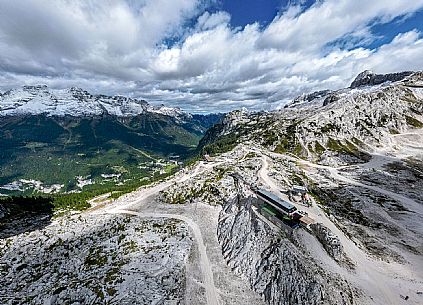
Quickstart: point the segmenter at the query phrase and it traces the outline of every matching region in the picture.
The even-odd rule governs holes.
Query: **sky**
[[[254,111],[278,109],[298,95],[324,89],[336,89],[348,86],[358,73],[365,70],[383,73],[411,70],[423,70],[423,0],[283,0],[24,0],[0,0],[0,92],[25,85],[45,84],[52,88],[80,87],[92,93],[129,96],[144,99],[153,104],[163,104],[195,113],[224,112],[244,107]]]

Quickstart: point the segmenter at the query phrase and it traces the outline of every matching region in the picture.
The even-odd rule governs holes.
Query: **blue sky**
[[[54,1],[36,0],[19,1],[5,0],[0,3],[0,91],[31,84],[44,84],[56,88],[78,86],[94,93],[117,94],[142,98],[150,102],[176,106],[192,112],[205,112],[228,111],[242,107],[254,110],[267,110],[280,108],[298,95],[324,89],[335,89],[348,86],[357,74],[366,69],[379,73],[423,69],[423,0],[321,0],[316,3],[309,0],[107,0],[58,0]]]
[[[268,26],[278,14],[285,11],[291,4],[301,4],[304,11],[316,2],[312,0],[300,1],[278,0],[222,0],[210,7],[211,11],[223,10],[227,12],[231,15],[231,19],[230,23],[232,27],[243,27],[252,23],[257,22],[263,27]],[[387,23],[377,23],[372,27],[372,31],[376,37],[372,42],[363,45],[363,46],[374,49],[392,40],[396,35],[416,29],[423,32],[423,8],[407,16],[400,16]]]
[[[394,20],[385,24],[377,24],[371,29],[378,38],[371,44],[367,47],[376,48],[384,44],[389,43],[394,37],[400,33],[404,33],[416,29],[423,32],[423,9],[422,9],[409,16],[406,18],[403,16],[395,18]]]
[[[256,22],[263,26],[267,26],[280,12],[282,12],[291,5],[296,4],[301,4],[305,9],[311,6],[316,1],[308,0],[300,1],[278,0],[222,0],[217,2],[211,9],[222,10],[228,12],[231,16],[231,25],[234,27],[243,26]]]
[[[257,22],[265,26],[269,24],[279,12],[281,8],[285,6],[287,1],[269,0],[235,0],[229,1],[225,0],[220,3],[217,8],[228,12],[231,16],[231,25],[235,27],[240,26],[244,27],[245,25]]]

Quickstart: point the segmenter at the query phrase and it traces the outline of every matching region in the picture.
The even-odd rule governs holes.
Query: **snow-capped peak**
[[[190,116],[191,115],[184,112],[178,107],[174,108],[172,107],[168,107],[164,105],[156,106],[148,105],[147,110],[149,112],[157,113],[169,116],[176,117],[186,116]]]
[[[10,90],[0,95],[0,116],[29,115],[33,115],[44,114],[50,116],[95,116],[108,114],[109,115],[125,117],[126,116],[135,116],[145,112],[152,112],[174,117],[179,118],[186,115],[178,108],[173,108],[162,106],[158,107],[149,105],[146,101],[142,100],[119,96],[93,95],[83,89],[74,87],[67,89],[51,89],[44,85],[38,85],[36,86],[23,86],[22,88]]]

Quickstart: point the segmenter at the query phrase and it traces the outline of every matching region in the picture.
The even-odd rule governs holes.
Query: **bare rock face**
[[[129,216],[93,216],[63,219],[43,229],[0,240],[0,304],[157,304],[161,302],[168,304],[179,304],[183,302],[185,291],[185,263],[190,251],[192,242],[187,225],[177,220],[151,219],[141,219]]]
[[[232,269],[247,278],[253,290],[257,292],[270,304],[352,304],[354,297],[350,287],[343,279],[325,271],[315,263],[310,255],[302,251],[300,247],[296,246],[295,240],[291,240],[280,232],[273,231],[268,225],[258,219],[252,208],[255,198],[251,197],[245,198],[237,197],[225,203],[219,218],[218,231],[218,239],[222,247],[223,255]]]
[[[352,83],[351,82],[350,88],[357,88],[362,86],[366,86],[370,85],[371,86],[381,84],[386,82],[389,81],[393,82],[402,80],[413,73],[413,72],[409,71],[399,72],[400,73],[380,74],[375,74],[372,72],[368,70],[361,72]]]
[[[325,99],[323,103],[323,106],[326,106],[332,103],[337,101],[338,99],[339,101],[339,97],[335,94],[332,94],[328,95]]]
[[[215,133],[210,133],[202,140],[202,144],[212,145],[223,141],[254,141],[275,152],[295,154],[299,157],[320,162],[324,164],[338,165],[353,164],[368,162],[373,148],[385,145],[390,147],[394,141],[394,134],[412,132],[413,128],[423,128],[423,90],[423,73],[415,72],[411,75],[407,72],[384,76],[380,78],[369,72],[356,79],[355,85],[370,83],[378,83],[382,81],[394,81],[409,74],[404,80],[387,84],[383,86],[364,86],[354,89],[348,88],[337,90],[308,102],[294,103],[289,104],[285,110],[274,112],[249,114],[232,113],[226,116]]]
[[[338,236],[337,236],[327,227],[320,223],[315,223],[310,225],[310,229],[320,242],[329,255],[337,261],[341,261],[345,256],[342,245],[340,241]]]
[[[304,103],[308,103],[313,101],[317,99],[323,98],[331,94],[333,92],[330,90],[322,90],[320,91],[316,91],[308,94],[304,94],[296,98],[290,103],[284,106],[284,108],[293,108],[298,105],[300,105]]]

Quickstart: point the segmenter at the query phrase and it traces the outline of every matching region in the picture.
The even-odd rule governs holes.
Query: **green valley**
[[[131,191],[142,185],[155,181],[175,172],[194,152],[205,131],[221,117],[217,115],[203,116],[196,115],[192,116],[186,115],[183,119],[157,113],[142,113],[131,117],[120,117],[108,115],[93,117],[57,117],[42,115],[18,116],[3,117],[0,126],[0,193],[4,195],[23,195],[27,196],[48,194],[54,198],[53,204],[59,209],[71,207],[84,208],[86,204],[80,204],[90,198],[103,193],[110,192],[115,196]]]

